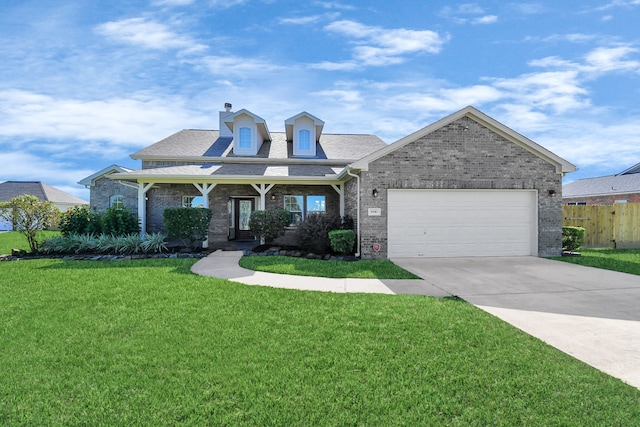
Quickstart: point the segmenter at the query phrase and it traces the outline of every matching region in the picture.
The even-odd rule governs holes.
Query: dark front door
[[[237,198],[234,199],[235,233],[236,239],[245,240],[253,240],[254,237],[249,230],[249,219],[255,207],[255,199],[251,198]]]

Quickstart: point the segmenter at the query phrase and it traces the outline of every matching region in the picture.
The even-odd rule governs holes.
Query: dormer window
[[[264,141],[271,141],[271,139],[265,120],[258,116],[244,109],[234,113],[230,114],[224,117],[224,122],[233,134],[233,153],[238,156],[256,156]]]
[[[315,157],[317,152],[316,147],[321,135],[324,122],[316,117],[306,112],[303,112],[290,118],[285,121],[286,136],[287,140],[293,144],[293,155],[303,157]]]
[[[244,149],[250,149],[251,147],[251,129],[248,127],[243,127],[239,129],[239,148]]]
[[[306,129],[303,129],[298,132],[298,147],[300,151],[309,151],[311,146],[310,141],[310,135],[311,135],[310,131]]]

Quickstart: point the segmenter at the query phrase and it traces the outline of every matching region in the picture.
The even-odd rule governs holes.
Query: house
[[[62,211],[66,211],[70,207],[76,206],[89,205],[86,201],[40,181],[7,181],[0,184],[0,201],[7,201],[17,196],[26,194],[35,196],[41,201],[50,201]],[[6,222],[0,221],[0,230],[13,230],[12,224]]]
[[[322,120],[304,111],[283,121],[285,132],[271,132],[263,118],[247,110],[231,111],[231,104],[219,113],[219,130],[184,130],[130,155],[143,163],[139,170],[120,170],[115,165],[80,182],[91,187],[91,205],[108,206],[110,200],[130,208],[140,216],[143,232],[162,231],[162,209],[171,206],[189,206],[196,201],[212,210],[208,246],[217,248],[234,240],[253,239],[247,225],[249,214],[256,209],[286,209],[290,211],[292,227],[312,212],[351,216],[355,220],[357,231],[357,253],[364,258],[465,256],[547,256],[561,254],[561,216],[561,176],[576,169],[572,164],[472,107],[467,107],[389,145],[373,135],[324,133]]]
[[[612,205],[615,203],[640,203],[640,163],[639,163],[615,175],[581,179],[570,183],[563,186],[563,202],[568,205]]]

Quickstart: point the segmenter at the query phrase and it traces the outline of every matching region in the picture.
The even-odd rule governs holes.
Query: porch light
[[[276,200],[276,194],[274,193],[272,193],[270,197],[271,200],[274,201]]]
[[[548,191],[549,197],[555,197],[556,193],[556,191],[552,189],[551,189],[549,190]]]
[[[377,189],[373,189],[372,194],[373,197],[378,197],[378,191]]]

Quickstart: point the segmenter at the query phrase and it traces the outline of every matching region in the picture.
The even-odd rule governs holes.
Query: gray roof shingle
[[[563,194],[563,198],[570,198],[603,195],[607,195],[624,194],[640,192],[640,173],[634,173],[632,174],[618,175],[581,179],[565,185],[562,188]]]
[[[57,204],[81,205],[88,204],[88,202],[52,186],[46,184],[40,181],[7,181],[0,184],[0,201],[7,201],[14,197],[25,194],[36,196],[41,201],[50,201]]]
[[[235,157],[232,151],[232,138],[219,137],[218,130],[182,130],[131,155],[134,159],[157,158],[205,157],[223,157],[230,158]],[[317,150],[316,159],[357,160],[387,145],[381,139],[374,135],[360,134],[328,134],[322,133]],[[271,132],[271,141],[264,142],[256,157],[272,159],[294,158],[292,151],[292,144],[286,141],[286,134],[282,132]]]

